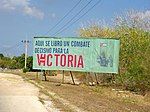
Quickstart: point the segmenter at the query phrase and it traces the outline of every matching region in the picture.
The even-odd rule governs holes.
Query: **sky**
[[[54,35],[57,31],[61,28],[72,18],[77,19],[83,14],[99,0],[91,0],[93,1],[87,0],[81,0],[81,2],[77,6],[60,24],[53,29],[51,31],[51,28],[55,26],[60,19],[70,10],[74,7],[73,6],[79,2],[79,0],[0,0],[0,53],[2,53],[8,56],[21,55],[24,51],[24,45],[21,41],[26,39],[30,40],[29,46],[28,49],[28,54],[32,56],[32,45],[33,37],[41,36],[56,37],[79,37],[78,31],[82,26],[86,26],[90,22],[106,21],[105,22],[106,24],[110,24],[112,23],[112,19],[119,15],[121,15],[128,11],[133,10],[138,11],[145,12],[147,12],[143,14],[150,16],[150,0],[101,0],[101,2],[94,7],[94,8],[78,21],[70,27],[64,31],[58,34]],[[90,2],[90,4],[81,12],[79,16],[73,17],[89,2]]]

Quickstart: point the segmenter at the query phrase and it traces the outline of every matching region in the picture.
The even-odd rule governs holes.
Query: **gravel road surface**
[[[0,73],[0,112],[47,112],[47,110],[45,108],[39,100],[38,96],[39,92],[39,89],[33,85],[24,81],[21,77],[16,75],[3,73]]]

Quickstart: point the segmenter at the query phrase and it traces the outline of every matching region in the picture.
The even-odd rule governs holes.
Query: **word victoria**
[[[84,68],[84,64],[83,57],[82,55],[77,56],[79,55],[75,55],[67,54],[69,55],[63,54],[37,54],[37,60],[38,60],[37,62],[39,66],[47,66],[52,67],[50,66],[63,67],[69,67],[80,68]]]

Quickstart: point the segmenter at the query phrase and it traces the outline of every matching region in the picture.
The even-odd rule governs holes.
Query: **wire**
[[[73,6],[74,7],[69,10],[71,11],[67,11],[69,12],[65,14],[53,27],[44,34],[46,35],[47,34],[59,25],[71,12],[80,4],[82,0],[80,0]]]
[[[71,24],[65,28],[60,30],[54,34],[54,36],[61,33],[70,27],[78,21],[83,17],[90,11],[103,0],[98,0],[95,4],[82,15],[76,20]]]
[[[6,49],[1,51],[1,53],[5,54],[7,57],[7,53],[9,56],[10,51],[9,53],[7,52],[21,45],[20,42]]]
[[[57,31],[57,32],[52,35],[58,34],[56,33],[60,31],[64,28],[64,27],[68,25],[71,21],[83,11],[93,0],[90,0],[78,13],[75,14],[77,15],[75,15],[64,25],[58,30]]]
[[[8,48],[5,48],[7,49],[0,51],[2,52],[12,49],[21,44],[19,43],[16,44]]]
[[[11,49],[15,48],[15,47],[20,45],[20,42],[8,48],[5,48],[7,49],[0,51],[2,52],[9,51]]]

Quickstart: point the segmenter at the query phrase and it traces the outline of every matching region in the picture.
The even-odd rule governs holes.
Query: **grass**
[[[44,99],[40,97],[39,96],[39,100],[43,105],[44,103]]]
[[[134,99],[132,98],[124,98],[121,100],[125,103],[130,103],[134,104],[138,102]]]

